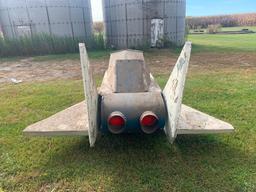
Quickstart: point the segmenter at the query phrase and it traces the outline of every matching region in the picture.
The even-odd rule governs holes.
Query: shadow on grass
[[[231,146],[227,140],[223,141],[217,136],[179,136],[174,144],[170,145],[163,132],[150,136],[141,135],[101,136],[94,148],[89,148],[88,139],[77,140],[71,143],[66,142],[53,151],[40,169],[44,170],[48,173],[43,180],[50,182],[54,182],[60,180],[68,180],[76,181],[82,185],[85,182],[94,183],[96,187],[103,183],[107,190],[113,190],[111,189],[127,191],[143,186],[146,190],[153,191],[160,191],[168,189],[182,190],[183,186],[192,190],[203,191],[211,187],[215,189],[227,189],[231,186],[235,190],[245,187],[234,178],[239,176],[235,166],[241,167],[245,170],[249,169],[248,164],[241,165],[240,160],[254,161],[251,157]]]

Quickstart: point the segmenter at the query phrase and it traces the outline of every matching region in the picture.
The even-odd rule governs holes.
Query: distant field
[[[239,27],[223,27],[222,26],[221,31],[241,31],[243,29],[248,29],[252,31],[256,32],[256,26],[243,26]],[[205,34],[207,31],[207,29],[194,30],[192,29],[191,28],[190,33],[194,33],[196,31],[203,31]]]
[[[256,26],[242,26],[240,27],[224,27],[223,26],[222,31],[239,31],[243,29],[248,29],[252,31],[255,31],[256,33]]]
[[[190,35],[188,36],[188,40],[192,41],[194,46],[193,47],[193,51],[197,51],[204,52],[208,51],[219,52],[225,51],[230,52],[234,51],[245,52],[245,51],[254,52],[256,51],[256,34],[238,34],[234,35],[226,34],[203,34],[201,35]]]
[[[207,52],[211,51],[216,52],[220,52],[224,51],[229,52],[235,51],[242,52],[248,52],[246,51],[252,52],[256,51],[256,33],[254,34],[238,34],[234,35],[226,34],[198,34],[194,35],[190,34],[188,37],[188,40],[193,42],[193,52]],[[80,55],[77,53],[73,53],[69,54],[50,55],[42,56],[36,56],[32,59],[37,62],[51,60],[67,60],[65,59],[78,60]],[[108,57],[113,50],[106,50],[104,51],[93,51],[89,52],[89,57],[92,59],[97,59],[104,58]],[[0,62],[10,61],[13,60],[20,59],[20,57],[14,58],[0,58]],[[180,48],[172,50],[172,51],[178,54],[180,52]],[[145,51],[145,52],[150,54],[152,52],[150,49]]]
[[[219,51],[228,51],[226,52],[235,51],[256,51],[256,33],[255,34],[198,34],[192,34],[188,35],[188,40],[193,41],[193,51],[196,52]],[[33,60],[38,62],[42,61],[53,60],[67,60],[65,59],[78,60],[80,55],[77,53],[71,53],[69,54],[62,54],[39,56],[33,56]],[[89,51],[89,57],[92,59],[97,59],[104,58],[108,57],[113,50],[105,50],[101,51]],[[223,31],[232,31],[241,30],[245,28],[247,29],[256,31],[256,26],[252,27],[244,26],[245,27],[240,27],[222,28]],[[15,60],[21,59],[23,57],[10,57],[6,58],[0,58],[0,62],[10,61]],[[180,48],[172,50],[176,53],[180,53]],[[150,49],[145,51],[151,53]],[[205,31],[207,29],[201,29]],[[193,32],[193,30],[190,31]]]

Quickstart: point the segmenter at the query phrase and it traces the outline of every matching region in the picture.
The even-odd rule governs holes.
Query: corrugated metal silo
[[[108,45],[113,45],[118,48],[122,48],[143,46],[144,44],[149,43],[154,44],[151,40],[155,34],[154,27],[159,26],[164,28],[157,31],[163,31],[162,38],[168,40],[177,45],[181,45],[184,43],[185,33],[186,0],[102,0],[103,2],[104,17],[106,32],[106,37]]]
[[[90,0],[0,0],[0,19],[3,32],[5,37],[13,38],[21,36],[25,34],[28,35],[43,33],[59,36],[77,37],[82,39],[86,39],[90,37],[92,33],[92,24],[91,7]]]

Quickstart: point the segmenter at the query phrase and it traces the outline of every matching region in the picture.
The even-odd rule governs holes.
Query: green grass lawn
[[[240,31],[244,29],[248,29],[252,31],[256,32],[256,26],[240,26],[238,27],[221,27],[221,31]],[[201,29],[192,29],[188,30],[191,32],[189,33],[195,33],[195,31],[205,31],[203,32],[207,33],[207,29],[205,28]]]
[[[192,41],[193,45],[193,50],[192,48],[193,53],[208,52],[256,52],[256,34],[229,35],[209,34],[205,34],[203,35],[189,35],[188,38],[189,41]],[[42,61],[55,60],[64,60],[68,59],[79,60],[79,54],[62,54],[58,55],[37,56],[32,59],[38,62]],[[88,52],[90,59],[97,59],[108,58],[111,52],[115,52],[110,50],[104,51],[98,51]],[[159,53],[158,49],[149,49],[144,51],[146,55],[150,56]],[[180,54],[181,48],[171,48],[171,52],[178,54]]]
[[[205,34],[201,35],[189,35],[187,39],[193,42],[193,52],[245,52],[255,52],[256,50],[256,34],[235,34],[230,35],[224,34]]]
[[[204,34],[199,35],[189,35],[188,40],[193,42],[193,53],[204,52],[256,52],[256,34],[233,34],[229,35],[223,34]],[[65,59],[78,60],[80,55],[77,53],[75,54],[59,54],[55,55],[37,56],[33,57],[33,60],[37,62],[43,61],[56,60],[67,60]],[[90,51],[88,54],[91,59],[99,59],[109,57],[109,54],[114,50],[107,50],[103,51]],[[10,58],[0,58],[0,64],[2,62],[15,61],[23,58],[21,57],[12,57]],[[155,53],[158,54],[158,50],[153,50],[149,49],[144,51],[150,55]],[[171,51],[179,55],[181,48],[172,48]],[[256,28],[256,27],[251,27],[251,29]]]
[[[206,52],[256,52],[256,34],[238,34],[234,35],[212,34],[204,34],[202,35],[189,35],[188,38],[189,41],[192,41],[193,45],[193,50],[192,48],[193,53]],[[37,56],[32,60],[37,61],[57,60],[74,59],[79,59],[79,54],[62,54],[58,55]],[[88,52],[90,59],[99,59],[109,57],[109,54],[115,51],[108,50],[104,51],[98,51]],[[145,50],[145,54],[151,55],[154,54],[158,54],[158,49],[152,49],[154,50],[148,49],[150,50]],[[173,48],[170,50],[174,53],[179,54],[182,48]]]
[[[87,138],[80,137],[38,138],[27,138],[22,135],[22,130],[28,125],[44,118],[78,102],[83,100],[82,81],[58,81],[4,86],[0,88],[0,191],[24,191],[28,192],[41,191],[150,191],[193,191],[198,192],[213,191],[240,191],[256,191],[256,99],[256,80],[255,71],[233,69],[225,72],[207,72],[190,74],[186,85],[184,103],[227,121],[233,124],[236,129],[235,133],[228,135],[180,136],[173,145],[169,144],[163,133],[150,136],[135,135],[123,136],[102,136],[98,141],[95,148],[90,149]],[[163,87],[168,77],[159,75],[157,79],[159,83]]]
[[[43,61],[56,60],[65,60],[69,59],[74,60],[79,60],[80,58],[79,53],[73,53],[69,54],[63,54],[51,55],[41,56],[37,56],[33,58],[33,61],[39,62]],[[102,51],[92,51],[88,52],[88,57],[89,55],[90,59],[100,59],[105,57],[109,57],[110,53],[114,51],[108,50],[104,50]]]
[[[36,56],[32,57],[34,62],[41,62],[54,60],[55,61],[71,60],[79,60],[80,58],[79,53],[69,53],[67,54],[54,54],[50,55]],[[101,50],[97,51],[89,51],[88,53],[88,57],[89,55],[90,59],[100,59],[104,58],[109,57],[110,53],[114,51],[111,50]],[[0,58],[0,65],[1,63],[2,62],[8,62],[17,61],[28,57],[2,57],[4,58]]]
[[[224,191],[251,192],[256,191],[256,81],[255,68],[230,68],[221,70],[208,70],[198,71],[189,75],[185,90],[184,103],[216,117],[229,122],[233,124],[236,130],[234,134],[179,136],[174,144],[170,145],[163,133],[150,136],[139,135],[107,136],[100,136],[95,148],[89,148],[88,138],[80,137],[37,138],[29,138],[22,135],[22,131],[26,126],[43,119],[83,100],[83,88],[81,80],[64,80],[39,83],[25,83],[17,85],[0,85],[0,192],[5,192],[65,191],[147,191],[214,192]],[[246,35],[191,35],[187,38],[193,42],[193,54],[204,52],[239,53],[243,52],[255,54],[256,48],[256,35],[251,33]],[[67,54],[35,57],[34,61],[62,60],[67,59],[79,59],[79,54]],[[90,58],[97,59],[109,56],[109,51],[89,53]],[[163,88],[168,77],[159,74],[156,78]],[[147,51],[146,56],[159,53],[155,51]],[[9,58],[1,61],[10,61],[14,58]]]
[[[252,31],[255,31],[256,33],[256,26],[242,26],[238,27],[222,27],[222,31],[239,31],[244,29],[248,29]]]

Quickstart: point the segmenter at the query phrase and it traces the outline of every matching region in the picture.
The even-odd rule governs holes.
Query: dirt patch
[[[39,62],[34,61],[33,58],[29,58],[16,61],[9,61],[0,63],[0,84],[11,82],[10,78],[14,78],[18,80],[22,80],[24,82],[39,82],[51,80],[62,79],[81,79],[81,72],[79,60],[70,60],[56,61],[54,60]],[[195,53],[197,54],[192,54],[190,66],[190,70],[193,71],[203,72],[205,70],[212,70],[216,71],[223,70],[230,68],[256,68],[256,53]],[[155,51],[151,53],[145,53],[145,58],[153,74],[169,74],[176,62],[178,55],[173,53],[167,50],[161,50],[159,51]],[[93,67],[94,74],[99,75],[103,75],[108,65],[108,58],[102,59],[94,59],[90,61]]]
[[[28,58],[13,62],[13,61],[4,62],[0,63],[0,83],[6,83],[11,82],[11,77],[18,80],[22,80],[24,82],[39,82],[58,79],[81,79],[81,75],[80,60],[70,60],[58,61],[50,60],[52,61],[35,62],[32,58]],[[91,61],[94,70],[96,74],[103,74],[107,66],[107,60],[99,59],[101,60],[93,60]]]
[[[247,53],[192,53],[190,63],[190,70],[192,71],[213,70],[219,71],[220,70],[224,70],[230,68],[255,68],[256,66],[256,53],[249,52]],[[146,60],[150,67],[153,72],[153,73],[162,74],[169,74],[171,71],[177,60],[178,56],[174,54],[170,54],[170,53],[166,51],[162,51],[161,54],[157,55],[158,56],[150,55],[146,55]]]

